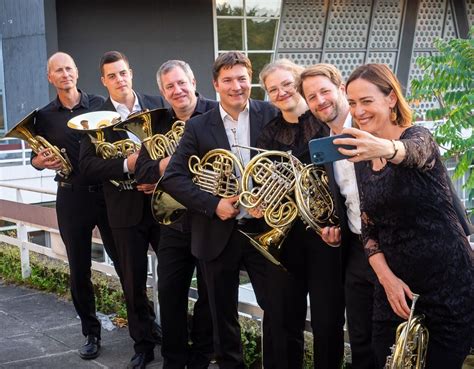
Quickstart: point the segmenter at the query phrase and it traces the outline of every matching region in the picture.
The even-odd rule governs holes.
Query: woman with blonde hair
[[[474,330],[474,279],[473,254],[454,208],[448,173],[442,162],[439,149],[428,129],[412,124],[411,110],[402,94],[399,82],[391,70],[384,64],[366,64],[353,71],[346,84],[351,115],[361,129],[348,128],[343,131],[356,137],[336,140],[334,144],[347,144],[357,146],[354,150],[338,149],[344,154],[351,156],[354,162],[364,161],[359,186],[361,200],[362,234],[365,252],[378,280],[375,287],[373,318],[373,340],[379,368],[383,366],[394,342],[396,328],[401,321],[408,318],[410,311],[408,300],[413,300],[413,292],[420,295],[414,313],[425,315],[425,322],[430,334],[425,368],[460,368],[470,348]]]
[[[298,217],[280,249],[280,260],[287,270],[287,272],[269,262],[267,270],[268,290],[268,304],[271,310],[265,317],[269,319],[272,331],[273,356],[274,366],[265,369],[291,369],[302,368],[304,339],[303,334],[307,311],[307,298],[309,294],[314,343],[314,364],[316,368],[325,369],[339,368],[342,361],[343,351],[344,301],[343,296],[341,249],[336,247],[330,247],[312,230],[307,230],[305,225]],[[269,97],[270,102],[280,110],[279,114],[263,128],[256,147],[271,150],[290,152],[305,164],[311,163],[308,146],[310,139],[324,136],[325,125],[312,115],[303,97],[296,91],[296,82],[303,69],[286,59],[281,59],[265,66],[260,74],[260,80]]]

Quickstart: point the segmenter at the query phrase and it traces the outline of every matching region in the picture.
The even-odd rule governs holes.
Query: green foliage
[[[240,318],[241,332],[241,337],[243,348],[243,353],[244,363],[247,368],[261,368],[261,332],[259,323],[253,320],[245,318]]]
[[[30,252],[30,256],[31,276],[26,279],[22,279],[21,270],[20,253],[18,248],[4,244],[0,244],[0,277],[7,282],[21,284],[34,288],[57,294],[62,297],[70,298],[69,291],[69,270],[67,264],[61,261],[55,260]],[[112,278],[107,277],[100,273],[93,272],[92,278],[95,294],[97,310],[105,314],[115,313],[119,317],[126,318],[126,310],[123,293],[117,282]]]
[[[468,167],[473,164],[474,156],[474,51],[474,27],[472,27],[468,39],[454,39],[447,41],[439,39],[434,42],[438,51],[436,55],[419,57],[416,62],[421,67],[423,74],[421,79],[411,81],[411,93],[410,100],[416,104],[422,101],[431,101],[435,98],[439,106],[427,111],[426,119],[438,122],[435,128],[435,137],[440,146],[446,149],[445,156],[457,158],[458,162],[454,175],[455,180],[468,172],[468,179],[466,185],[472,199],[474,195],[474,172]]]

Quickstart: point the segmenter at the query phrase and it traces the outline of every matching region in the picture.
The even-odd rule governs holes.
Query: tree
[[[435,46],[438,51],[435,55],[419,57],[416,61],[423,71],[421,79],[411,81],[411,93],[410,100],[416,105],[421,101],[431,101],[435,98],[439,106],[426,111],[426,119],[435,121],[435,128],[434,135],[440,147],[446,149],[445,157],[455,157],[458,161],[453,178],[457,179],[467,173],[468,177],[465,187],[468,191],[470,200],[474,197],[474,172],[471,167],[474,159],[474,61],[474,26],[469,31],[469,39],[453,39],[446,41],[439,39],[435,41]]]

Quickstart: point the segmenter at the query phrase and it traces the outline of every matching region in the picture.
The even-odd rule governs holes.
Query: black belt
[[[58,183],[58,187],[64,188],[69,190],[71,191],[92,192],[98,192],[102,190],[102,186],[101,184],[91,185],[77,185],[65,182],[59,181]]]

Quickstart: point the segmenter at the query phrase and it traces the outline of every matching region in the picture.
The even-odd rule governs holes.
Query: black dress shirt
[[[41,136],[60,149],[65,149],[68,157],[72,165],[73,170],[67,179],[65,179],[56,174],[55,181],[67,182],[72,184],[81,185],[85,185],[96,184],[101,182],[93,178],[87,178],[80,173],[79,164],[80,141],[83,134],[68,127],[67,122],[72,118],[78,115],[98,110],[103,104],[105,100],[102,96],[88,94],[80,90],[81,98],[79,103],[71,109],[64,107],[58,97],[39,110],[36,116],[35,123],[36,134]],[[36,154],[32,153],[32,159]]]

